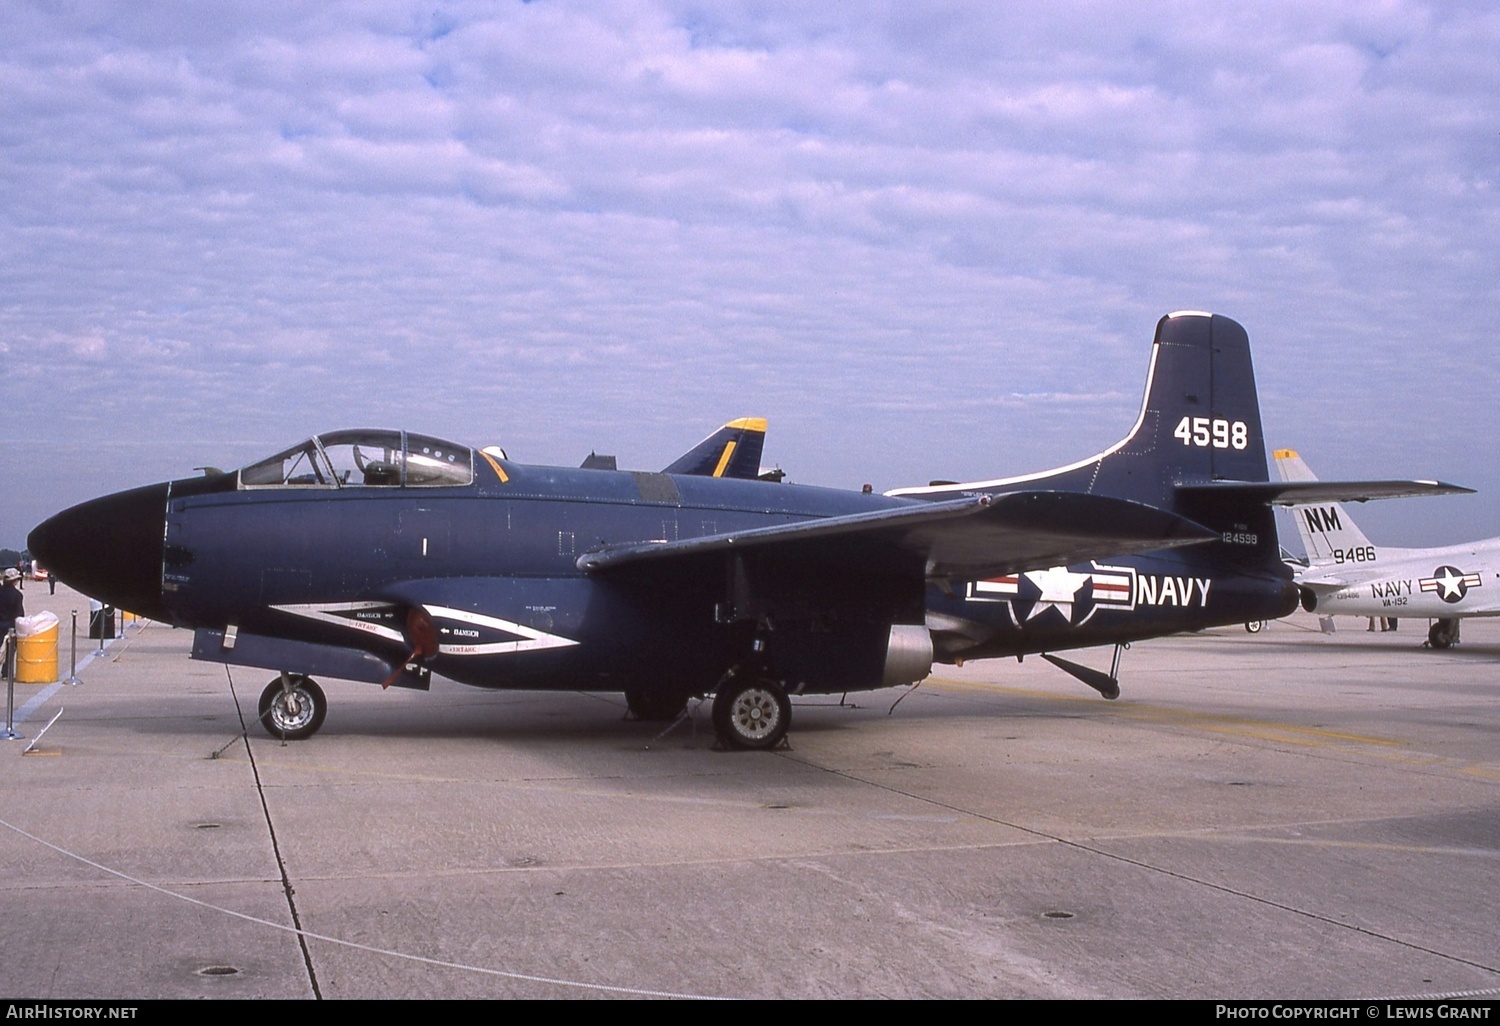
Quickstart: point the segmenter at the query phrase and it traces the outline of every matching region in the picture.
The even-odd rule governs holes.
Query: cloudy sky
[[[0,6],[0,545],[21,546],[27,529],[59,508],[112,489],[248,462],[320,429],[387,424],[506,449],[518,460],[576,465],[590,450],[617,454],[623,466],[658,469],[730,416],[768,416],[767,458],[799,482],[884,488],[1043,469],[1102,449],[1134,421],[1156,319],[1174,308],[1208,309],[1240,319],[1252,336],[1269,442],[1299,449],[1322,477],[1435,476],[1480,488],[1480,496],[1377,505],[1363,514],[1378,542],[1434,544],[1500,533],[1497,167],[1500,163],[1500,11],[1491,3],[1154,4],[532,2],[8,2]]]

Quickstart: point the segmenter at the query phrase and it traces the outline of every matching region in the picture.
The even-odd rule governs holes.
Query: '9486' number
[[[1201,417],[1191,417],[1184,416],[1173,432],[1173,436],[1181,440],[1184,445],[1203,447],[1246,449],[1248,442],[1248,428],[1245,422]]]

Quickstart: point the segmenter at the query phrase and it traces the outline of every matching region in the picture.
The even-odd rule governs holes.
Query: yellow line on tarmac
[[[1127,706],[1109,706],[1111,713],[1128,718],[1152,721],[1176,721],[1200,726],[1209,731],[1310,746],[1334,743],[1352,743],[1394,748],[1403,747],[1402,741],[1306,727],[1301,727],[1265,721],[1203,713],[1133,703]],[[969,691],[1007,694],[1058,701],[1097,703],[1095,698],[975,683],[946,678],[930,677],[928,683]]]

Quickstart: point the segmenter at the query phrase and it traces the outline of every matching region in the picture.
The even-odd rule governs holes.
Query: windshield
[[[240,487],[426,487],[467,485],[472,482],[472,453],[468,447],[425,435],[389,430],[348,430],[313,437],[274,456],[243,468],[239,473]]]

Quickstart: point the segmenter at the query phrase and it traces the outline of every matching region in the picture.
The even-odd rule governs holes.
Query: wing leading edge
[[[969,578],[1215,541],[1217,534],[1191,520],[1141,503],[1079,493],[1057,492],[1019,492],[996,496],[984,495],[752,529],[672,542],[647,542],[608,547],[580,555],[577,567],[591,574],[652,561],[679,560],[713,553],[758,550],[793,558],[805,555],[823,566],[843,564],[864,569],[887,562],[896,570],[919,560],[928,578]]]
[[[1473,489],[1437,481],[1408,480],[1330,481],[1311,481],[1269,482],[1217,481],[1200,484],[1182,484],[1177,486],[1178,493],[1210,497],[1220,496],[1237,500],[1287,506],[1326,502],[1363,502],[1376,499],[1419,497],[1453,494],[1473,494]]]

